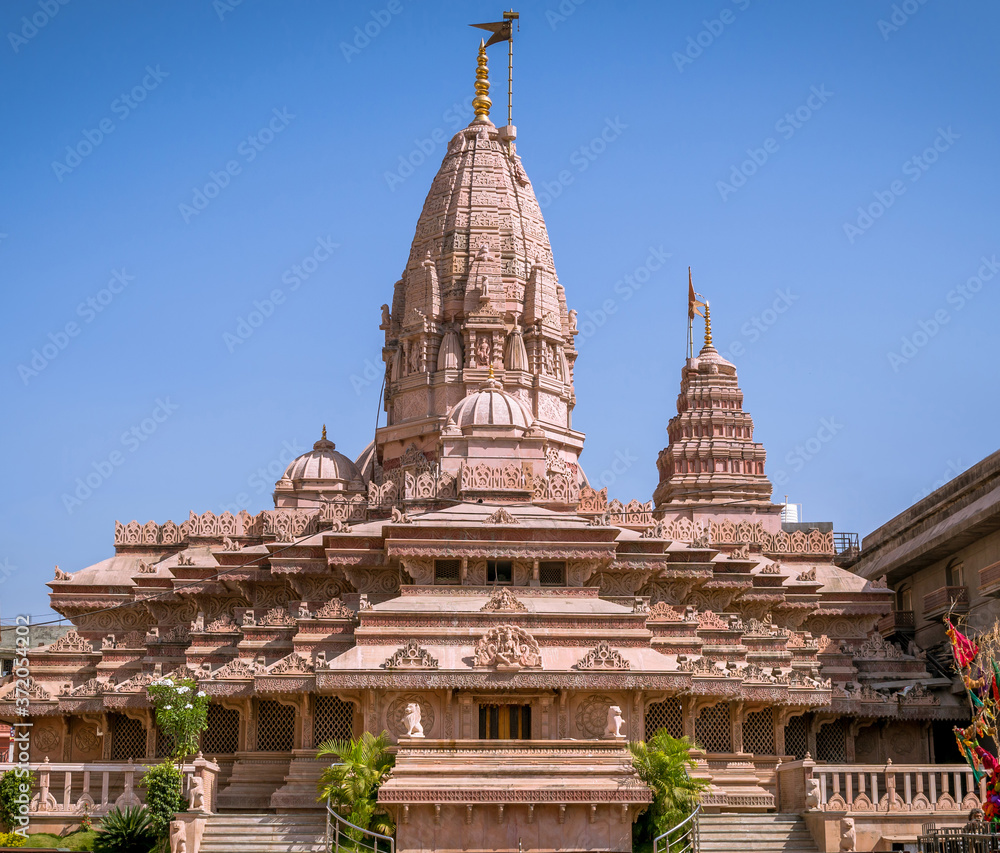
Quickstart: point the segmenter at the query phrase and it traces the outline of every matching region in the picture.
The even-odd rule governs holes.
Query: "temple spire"
[[[705,308],[705,324],[704,347],[712,347],[711,321],[709,304],[706,301]]]
[[[475,112],[474,123],[489,123],[489,114],[492,103],[488,95],[490,86],[488,76],[488,69],[485,42],[481,40],[478,53],[475,89],[476,94],[472,102]]]

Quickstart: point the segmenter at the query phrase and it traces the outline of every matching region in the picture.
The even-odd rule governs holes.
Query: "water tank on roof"
[[[780,517],[782,523],[797,523],[802,516],[801,509],[801,504],[788,503],[786,497],[786,501],[782,506]]]

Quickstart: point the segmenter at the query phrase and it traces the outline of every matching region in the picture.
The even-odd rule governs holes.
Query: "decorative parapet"
[[[524,470],[516,463],[513,462],[495,466],[484,463],[462,466],[460,492],[530,492],[531,488],[526,479]]]
[[[746,545],[757,546],[763,553],[786,554],[804,554],[831,555],[835,553],[833,532],[822,532],[817,529],[788,533],[782,531],[772,534],[765,530],[762,522],[736,521],[726,519],[713,525],[711,531],[711,539],[713,543],[739,546]]]
[[[320,513],[320,522],[327,523],[338,521],[345,523],[363,522],[367,520],[368,504],[368,499],[360,495],[348,497],[338,497],[330,498],[322,507]]]
[[[356,614],[339,598],[333,598],[327,602],[314,612],[314,616],[318,619],[348,619],[352,621],[356,621]]]
[[[625,504],[616,499],[607,504],[608,519],[611,525],[639,527],[647,527],[653,523],[653,501],[642,503],[634,499]]]
[[[605,487],[598,491],[588,486],[583,486],[580,490],[580,498],[577,510],[578,514],[583,515],[603,515],[608,511],[607,488]]]
[[[288,542],[301,537],[316,533],[318,529],[319,514],[317,510],[279,509],[264,512],[264,536],[273,536],[278,542]]]
[[[237,515],[227,512],[217,515],[210,511],[199,515],[192,511],[180,526],[169,520],[160,526],[153,521],[142,524],[134,520],[127,523],[115,522],[115,534],[114,543],[116,547],[157,547],[179,545],[193,538],[215,539],[220,540],[226,537],[259,537],[263,535],[265,512],[252,516],[244,510]]]

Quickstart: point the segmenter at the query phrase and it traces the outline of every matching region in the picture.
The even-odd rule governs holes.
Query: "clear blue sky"
[[[191,509],[266,508],[283,459],[310,446],[325,421],[339,449],[353,456],[371,439],[379,404],[380,311],[405,263],[417,216],[448,137],[469,118],[478,34],[466,24],[497,19],[502,6],[488,3],[145,2],[6,2],[0,10],[0,86],[5,118],[0,129],[0,274],[2,278],[3,506],[0,518],[0,613],[44,613],[53,563],[71,572],[111,555],[114,520],[183,520]],[[515,116],[519,152],[544,206],[560,280],[587,331],[577,369],[576,427],[587,433],[584,468],[620,499],[650,498],[684,360],[687,265],[712,305],[716,345],[734,360],[779,499],[802,502],[807,520],[832,520],[838,530],[868,533],[936,485],[997,449],[996,319],[1000,310],[1000,275],[982,262],[1000,255],[996,38],[1000,8],[984,1],[623,3],[554,1],[523,4],[515,56]],[[490,48],[495,118],[505,111],[505,46]],[[256,329],[238,325],[276,289],[284,299]],[[646,265],[652,249],[671,255],[633,291],[623,278]],[[92,471],[98,487],[77,505],[66,500]],[[294,264],[313,271],[296,286]],[[603,326],[585,324],[611,306]]]

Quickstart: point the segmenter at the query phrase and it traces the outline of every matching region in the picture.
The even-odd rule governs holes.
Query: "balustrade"
[[[135,806],[144,803],[143,790],[138,786],[141,778],[151,767],[129,763],[104,762],[100,763],[53,763],[46,761],[28,765],[37,778],[30,806],[30,813],[43,813],[48,816],[81,815],[102,816],[115,807]],[[203,778],[206,810],[212,809],[219,766],[200,757],[194,761],[181,765],[185,798],[189,794],[193,779],[197,776]],[[11,763],[0,763],[0,774],[19,766]]]

